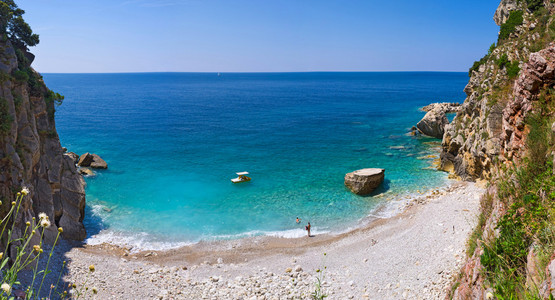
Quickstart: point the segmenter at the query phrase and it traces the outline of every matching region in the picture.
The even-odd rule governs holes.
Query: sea
[[[99,154],[108,164],[108,170],[95,170],[96,175],[86,177],[86,216],[84,221],[88,234],[87,243],[96,244],[106,242],[128,246],[134,250],[167,249],[204,241],[223,240],[266,235],[294,238],[306,235],[304,227],[309,221],[315,234],[343,232],[358,226],[370,217],[386,217],[410,197],[446,185],[447,175],[433,168],[434,155],[438,155],[440,140],[407,134],[424,115],[420,108],[432,102],[462,102],[465,97],[463,89],[468,80],[468,73],[414,72],[310,72],[305,73],[128,73],[106,74],[43,74],[47,87],[65,96],[63,104],[56,108],[56,125],[63,146],[80,155],[86,152]],[[371,196],[356,196],[344,186],[344,174],[362,168],[385,168],[385,182]],[[242,171],[249,171],[252,181],[233,185],[230,180]]]

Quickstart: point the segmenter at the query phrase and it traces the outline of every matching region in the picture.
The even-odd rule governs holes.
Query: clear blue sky
[[[496,40],[498,29],[492,18],[500,0],[395,0],[185,0],[19,0],[18,5],[26,11],[24,17],[41,39],[40,44],[30,50],[38,56],[33,65],[39,72],[49,73],[100,72],[158,72],[162,71],[199,72],[364,71],[467,71],[473,61],[479,59]]]

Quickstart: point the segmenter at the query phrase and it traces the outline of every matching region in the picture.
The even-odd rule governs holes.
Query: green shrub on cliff
[[[496,48],[496,43],[493,43],[490,47],[488,51],[488,55],[491,55]]]
[[[6,100],[6,99],[0,97],[0,136],[3,136],[10,132],[11,126],[11,124],[13,120],[11,115],[9,112],[8,104]]]
[[[487,54],[479,60],[474,62],[472,67],[469,70],[469,77],[472,76],[472,72],[474,71],[478,71],[481,65],[482,65],[488,61],[490,55],[488,54]]]
[[[512,79],[513,78],[517,76],[520,71],[519,62],[517,61],[510,62],[506,53],[504,53],[499,59],[495,61],[496,65],[501,69],[505,68],[507,72],[508,77]]]
[[[526,0],[528,9],[533,12],[537,11],[539,8],[543,7],[543,0]]]
[[[510,77],[508,78],[513,78],[517,76],[518,75],[520,71],[519,62],[517,61],[513,61],[513,62],[506,65],[507,75]]]
[[[501,41],[507,39],[510,35],[510,34],[514,32],[517,26],[522,25],[523,21],[523,12],[521,11],[511,11],[508,19],[505,23],[501,25],[498,40]]]
[[[546,92],[542,92],[539,100],[540,104],[536,106],[536,111],[525,120],[530,131],[526,140],[526,155],[521,165],[510,172],[498,183],[498,196],[507,208],[507,212],[499,219],[496,229],[499,233],[496,239],[484,245],[480,261],[484,268],[484,274],[489,283],[495,289],[495,296],[499,299],[517,299],[534,297],[537,292],[534,288],[525,284],[527,273],[527,256],[533,244],[539,249],[554,249],[555,237],[555,232],[552,227],[555,209],[555,179],[550,147],[551,143],[550,112],[554,110],[550,106],[550,95]],[[542,271],[546,267],[539,265],[538,270]],[[547,253],[548,257],[553,253]]]
[[[472,67],[469,70],[469,77],[472,76],[472,72],[474,71],[478,71],[480,66],[486,63],[495,49],[497,44],[493,43],[488,50],[488,53],[483,57],[479,60],[474,62]]]
[[[29,80],[29,76],[26,72],[19,70],[14,70],[13,75],[14,79],[17,81],[22,82],[26,82]]]
[[[61,105],[64,99],[64,96],[49,89],[47,89],[47,91],[44,95],[44,97],[46,104],[47,111],[48,115],[51,120],[54,120],[55,108],[55,106],[57,106]]]
[[[31,28],[28,23],[25,22],[22,16],[25,12],[17,6],[13,0],[2,0],[0,3],[0,30],[2,30],[3,35],[10,39],[11,42],[18,48],[24,48],[30,46],[36,46],[39,42],[39,36],[33,33]]]
[[[508,57],[506,53],[504,53],[497,61],[496,59],[496,63],[499,68],[502,69],[509,63],[509,61]]]

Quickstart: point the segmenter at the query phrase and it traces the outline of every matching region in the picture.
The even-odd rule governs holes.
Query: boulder
[[[345,185],[354,193],[358,195],[368,195],[378,187],[380,186],[384,179],[384,174],[385,170],[377,168],[368,168],[359,170],[346,174],[344,181]]]
[[[435,138],[442,139],[443,137],[445,126],[449,124],[448,118],[443,110],[436,108],[426,113],[422,120],[418,122],[416,126],[419,131],[423,134]]]
[[[79,161],[78,161],[77,165],[81,167],[87,167],[99,169],[107,169],[108,167],[106,162],[99,156],[95,154],[87,153],[85,153],[79,157]]]
[[[90,166],[91,168],[102,169],[107,169],[108,167],[106,162],[96,154],[92,154],[93,158],[92,163],[91,161]]]
[[[94,176],[95,174],[90,168],[86,167],[80,167],[82,168],[78,168],[80,169],[78,170],[80,174],[88,176]]]
[[[79,161],[78,161],[77,165],[83,167],[89,167],[93,160],[93,155],[87,152],[88,153],[83,154],[79,157]]]

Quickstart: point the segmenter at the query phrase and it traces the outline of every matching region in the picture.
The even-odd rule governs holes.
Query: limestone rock
[[[77,164],[79,160],[79,155],[75,154],[77,153],[71,152],[67,152],[69,153],[64,153],[64,155],[69,156],[74,162],[74,164]]]
[[[80,174],[90,176],[94,176],[95,174],[90,168],[86,167],[82,167],[78,169]]]
[[[555,259],[551,260],[546,269],[546,278],[540,288],[540,291],[544,299],[549,299],[550,295],[555,297]]]
[[[102,169],[107,169],[108,167],[107,163],[101,158],[97,155],[96,154],[92,154],[93,158],[92,163],[91,161],[90,166],[91,168]]]
[[[416,127],[422,134],[440,139],[443,138],[444,130],[445,126],[449,124],[449,122],[445,113],[441,108],[436,108],[426,113],[422,120],[417,123]]]
[[[358,170],[347,174],[346,175],[344,181],[345,185],[354,193],[358,195],[367,195],[371,193],[383,182],[385,175],[384,176],[385,171],[384,169],[372,168]]]
[[[0,72],[5,78],[0,85],[0,98],[7,102],[7,111],[11,118],[10,130],[0,136],[0,157],[5,158],[0,160],[0,196],[1,202],[0,211],[8,212],[10,203],[16,199],[13,192],[25,187],[31,192],[24,197],[19,215],[16,219],[12,239],[20,238],[25,229],[27,221],[31,222],[42,212],[46,213],[53,224],[44,233],[44,242],[48,244],[53,242],[58,232],[58,227],[64,227],[63,237],[78,240],[85,238],[86,234],[82,221],[84,217],[85,200],[84,181],[75,166],[75,157],[65,154],[56,131],[55,120],[52,114],[55,104],[44,99],[47,89],[39,74],[32,70],[31,76],[35,76],[36,83],[32,88],[28,83],[14,81],[9,74],[19,67],[14,49],[9,40],[0,40]],[[24,53],[28,59],[32,58],[30,54]],[[0,241],[0,247],[5,247],[4,242]]]
[[[421,108],[422,111],[428,112],[433,110],[437,108],[445,112],[446,113],[455,113],[459,111],[461,107],[461,103],[454,103],[444,102],[442,103],[432,103],[428,105]]]
[[[527,257],[526,270],[526,285],[528,288],[532,288],[540,286],[541,280],[540,271],[538,267],[539,264],[537,256],[535,252],[534,245],[532,245],[529,250]]]
[[[83,154],[79,157],[79,161],[78,161],[77,165],[83,167],[89,167],[93,160],[93,155],[87,152],[88,153]]]
[[[495,13],[493,18],[496,24],[500,26],[505,23],[508,19],[511,11],[518,9],[519,5],[519,0],[502,0]]]
[[[99,156],[95,154],[87,153],[81,155],[77,164],[78,166],[83,167],[89,167],[99,169],[107,169],[108,167],[106,162]]]

